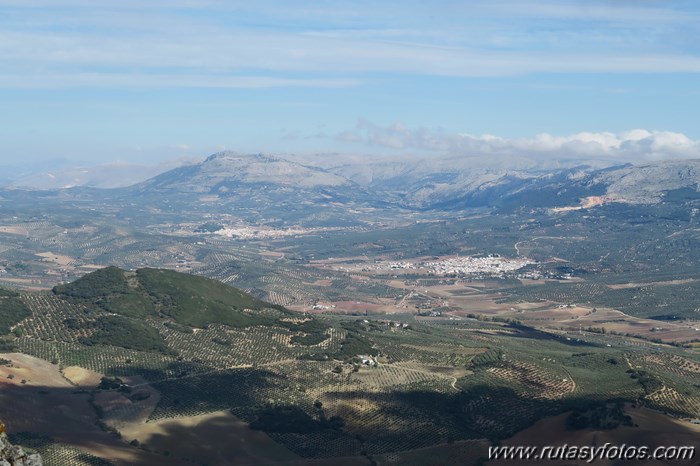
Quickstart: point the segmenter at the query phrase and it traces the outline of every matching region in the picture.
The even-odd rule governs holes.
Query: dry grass
[[[23,385],[20,380],[25,380],[27,385],[46,387],[55,387],[68,388],[72,387],[71,383],[62,377],[57,366],[50,363],[50,362],[27,355],[18,353],[2,353],[0,357],[12,361],[12,367],[0,366],[0,382],[12,385]],[[15,378],[7,378],[11,373]]]
[[[100,382],[102,375],[78,366],[70,366],[63,369],[63,373],[64,377],[77,386],[86,387],[96,387]]]
[[[251,430],[248,425],[236,418],[228,410],[209,414],[147,423],[134,423],[121,429],[122,435],[129,440],[137,439],[154,451],[169,452],[171,456],[185,458],[197,458],[197,464],[235,465],[240,464],[271,464],[299,460],[297,455],[269,438],[265,433]]]
[[[568,413],[544,419],[536,423],[531,427],[502,442],[503,445],[524,446],[568,445],[579,446],[602,445],[608,442],[612,445],[643,445],[652,448],[659,446],[695,446],[700,451],[700,427],[668,417],[658,412],[644,408],[634,408],[628,407],[627,412],[639,427],[622,427],[612,430],[599,430],[587,429],[575,431],[566,430],[566,420]],[[697,465],[697,457],[695,460],[666,462],[658,461],[651,462],[625,461],[624,464],[638,466],[645,465]],[[514,460],[486,462],[490,466],[506,466],[515,464]],[[542,461],[517,462],[518,464],[539,465],[558,464],[550,460]],[[597,461],[593,464],[609,466],[620,464],[613,461]]]
[[[617,284],[607,285],[608,288],[613,289],[622,289],[635,288],[647,286],[665,286],[672,285],[685,284],[692,283],[698,281],[695,279],[683,279],[681,280],[658,281],[656,282],[632,283]]]
[[[100,430],[96,424],[97,419],[95,411],[88,401],[88,394],[79,392],[59,371],[58,367],[47,362],[30,356],[13,353],[0,355],[0,357],[13,361],[14,368],[0,367],[2,371],[14,371],[16,377],[10,381],[6,376],[0,378],[0,416],[5,423],[9,432],[32,432],[49,436],[57,442],[75,447],[112,462],[119,466],[135,465],[146,466],[185,465],[135,448]],[[21,384],[21,378],[28,380],[28,384]]]
[[[396,453],[389,453],[375,456],[374,458],[380,466],[401,465],[430,466],[444,465],[465,466],[477,464],[478,459],[487,456],[489,443],[485,440],[468,440],[437,446]]]
[[[45,252],[41,253],[38,253],[34,255],[41,257],[47,261],[55,263],[62,266],[67,266],[76,260],[69,256],[54,253],[50,252]]]

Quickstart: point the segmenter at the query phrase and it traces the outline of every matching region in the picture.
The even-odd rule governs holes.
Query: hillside
[[[698,357],[689,349],[660,346],[619,334],[545,332],[495,314],[472,317],[464,311],[438,317],[417,315],[412,311],[382,315],[327,315],[311,317],[260,301],[221,282],[169,270],[144,268],[131,271],[109,266],[48,292],[19,292],[14,297],[27,306],[31,314],[13,325],[18,331],[7,339],[17,349],[1,354],[0,379],[7,385],[0,395],[15,442],[32,447],[61,466],[72,464],[69,459],[90,454],[115,464],[265,464],[348,460],[349,464],[369,464],[373,461],[403,463],[419,448],[442,449],[441,465],[473,446],[506,439],[548,416],[578,410],[572,418],[576,425],[614,432],[625,420],[624,403],[638,403],[682,417],[700,416],[700,393],[697,386]],[[41,422],[54,405],[68,406],[60,421]],[[129,454],[129,463],[114,461],[118,454]],[[541,311],[532,309],[516,316],[524,319]],[[20,424],[27,409],[33,421]],[[506,312],[519,303],[503,303]],[[603,427],[599,418],[611,418]],[[432,286],[423,281],[420,289]]]
[[[32,314],[30,311],[19,298],[19,294],[13,291],[2,289],[0,287],[0,335],[7,333],[13,325]]]
[[[521,206],[532,208],[577,205],[581,199],[593,196],[605,196],[615,201],[634,204],[654,204],[662,201],[667,192],[686,188],[696,192],[699,160],[666,161],[637,165],[602,166],[585,164],[562,166],[536,165],[519,160],[477,160],[464,156],[440,156],[402,159],[383,157],[369,160],[365,157],[276,157],[265,155],[245,155],[223,152],[211,156],[199,164],[177,168],[130,188],[134,192],[145,194],[171,193],[208,194],[243,205],[257,205],[267,211],[270,203],[292,200],[295,211],[300,205],[321,206],[327,201],[378,207],[430,210],[451,210],[479,207],[491,207],[508,210]]]
[[[239,184],[255,184],[288,186],[303,189],[344,186],[352,184],[349,180],[324,170],[318,167],[308,166],[295,162],[276,157],[260,154],[247,155],[230,152],[220,152],[212,155],[202,162],[198,164],[176,168],[136,186],[140,189],[173,190],[180,192],[207,193],[225,193]]]
[[[475,208],[485,208],[503,212],[525,209],[577,208],[581,205],[595,205],[612,202],[635,205],[655,205],[663,202],[688,203],[698,199],[698,160],[682,160],[601,167],[597,165],[542,166],[519,162],[477,161],[465,156],[443,156],[401,159],[381,157],[371,160],[360,156],[335,158],[286,156],[250,155],[223,152],[212,155],[202,162],[178,167],[132,186],[109,190],[83,187],[46,191],[3,190],[0,197],[15,203],[70,199],[128,210],[128,215],[140,216],[144,210],[180,215],[233,214],[244,223],[282,227],[294,226],[333,227],[362,226],[387,219],[399,220],[418,212],[437,214]]]
[[[53,291],[56,296],[76,302],[86,306],[96,306],[105,311],[127,317],[142,319],[150,317],[167,316],[179,324],[195,327],[205,327],[211,324],[222,324],[237,328],[241,328],[256,325],[270,325],[277,322],[272,316],[289,314],[284,308],[260,301],[241,291],[214,280],[164,269],[139,269],[134,272],[128,272],[112,266],[90,273],[71,283],[54,287]],[[273,311],[264,314],[264,310]]]

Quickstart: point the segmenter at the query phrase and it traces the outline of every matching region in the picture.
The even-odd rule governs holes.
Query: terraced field
[[[672,237],[657,268],[654,255],[666,237],[678,231],[672,218],[649,237],[636,233],[634,227],[605,220],[613,207],[603,206],[589,218],[572,211],[565,222],[534,212],[531,219],[485,216],[432,224],[406,222],[405,227],[330,232],[324,235],[270,240],[240,240],[193,232],[196,222],[181,223],[175,207],[159,206],[163,222],[153,226],[124,207],[100,212],[91,226],[37,215],[33,221],[6,219],[0,238],[19,246],[0,249],[0,260],[7,271],[0,280],[27,288],[70,282],[100,264],[114,264],[131,269],[161,265],[217,279],[270,304],[263,306],[219,306],[207,297],[182,292],[188,313],[172,302],[177,291],[150,290],[129,271],[126,281],[91,297],[46,291],[21,291],[19,301],[30,313],[9,323],[1,345],[43,359],[73,381],[78,367],[93,371],[85,385],[71,386],[65,396],[82,397],[95,421],[88,428],[148,464],[157,459],[175,464],[188,463],[190,454],[157,429],[224,414],[278,447],[285,459],[393,463],[434,450],[452,459],[468,445],[480,445],[509,438],[541,418],[583,407],[593,410],[618,401],[639,405],[683,419],[700,417],[699,356],[693,349],[653,342],[627,335],[604,333],[595,327],[595,320],[625,318],[612,312],[617,308],[637,317],[653,318],[654,326],[693,325],[699,285],[689,264],[696,263],[691,231]],[[518,254],[514,246],[538,261],[526,271],[541,278],[435,277],[361,270],[374,262],[460,254]],[[77,442],[45,432],[48,437],[34,443],[54,465],[124,463],[124,458],[87,450]],[[58,396],[56,387],[45,387],[5,365],[16,377],[2,381],[14,390],[34,390],[38,398]],[[358,266],[350,272],[327,266],[338,256]],[[592,231],[612,237],[606,245],[588,239]],[[129,338],[122,338],[121,327],[130,329]],[[32,444],[27,433],[18,443]],[[590,321],[591,330],[576,324]],[[147,424],[150,433],[135,428]],[[282,306],[300,311],[291,315]]]
[[[304,335],[294,327],[308,324],[309,317],[283,318],[278,325],[239,329],[216,323],[198,329],[163,318],[146,319],[175,353],[136,350],[110,345],[85,345],[83,339],[93,331],[83,325],[106,312],[98,307],[75,303],[50,293],[28,293],[21,297],[32,314],[16,324],[13,343],[23,352],[56,364],[56,368],[81,367],[109,377],[118,377],[127,388],[82,387],[93,394],[93,402],[105,430],[136,432],[133,426],[227,411],[265,433],[300,458],[382,457],[407,451],[469,441],[506,438],[531,424],[532,420],[579,406],[614,400],[640,402],[675,415],[692,417],[700,414],[700,392],[694,384],[700,364],[691,354],[658,352],[652,348],[612,348],[593,342],[576,342],[506,324],[471,321],[420,323],[412,321],[398,328],[380,320],[327,316],[319,321],[327,328],[321,342],[308,345],[294,343],[294,335]],[[79,447],[49,439],[37,447],[56,465],[95,464],[109,460],[84,453]],[[640,367],[651,374],[643,380],[628,371]],[[143,448],[149,437],[130,439]],[[370,365],[361,362],[369,357],[375,362]],[[649,378],[659,383],[651,387]]]

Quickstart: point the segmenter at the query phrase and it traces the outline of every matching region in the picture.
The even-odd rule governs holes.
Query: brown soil
[[[688,461],[641,461],[625,460],[624,464],[636,466],[647,465],[697,465],[698,457],[700,453],[700,427],[668,417],[658,412],[644,408],[628,408],[628,413],[639,427],[622,427],[612,430],[599,430],[587,429],[571,431],[566,428],[567,413],[558,416],[546,418],[536,423],[531,427],[502,442],[503,445],[520,446],[556,446],[560,445],[585,446],[610,444],[617,446],[625,445],[646,446],[652,449],[658,446],[696,446],[696,459]],[[515,464],[543,465],[562,464],[578,464],[574,461],[568,462],[558,462],[550,460],[528,461],[501,460],[486,462],[490,466],[503,466]],[[623,462],[606,461],[596,461],[592,464],[609,466],[624,463]]]

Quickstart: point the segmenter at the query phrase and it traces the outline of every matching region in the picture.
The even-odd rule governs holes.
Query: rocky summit
[[[42,466],[42,458],[37,454],[27,454],[21,447],[12,445],[9,441],[5,432],[5,425],[0,421],[0,466]]]

